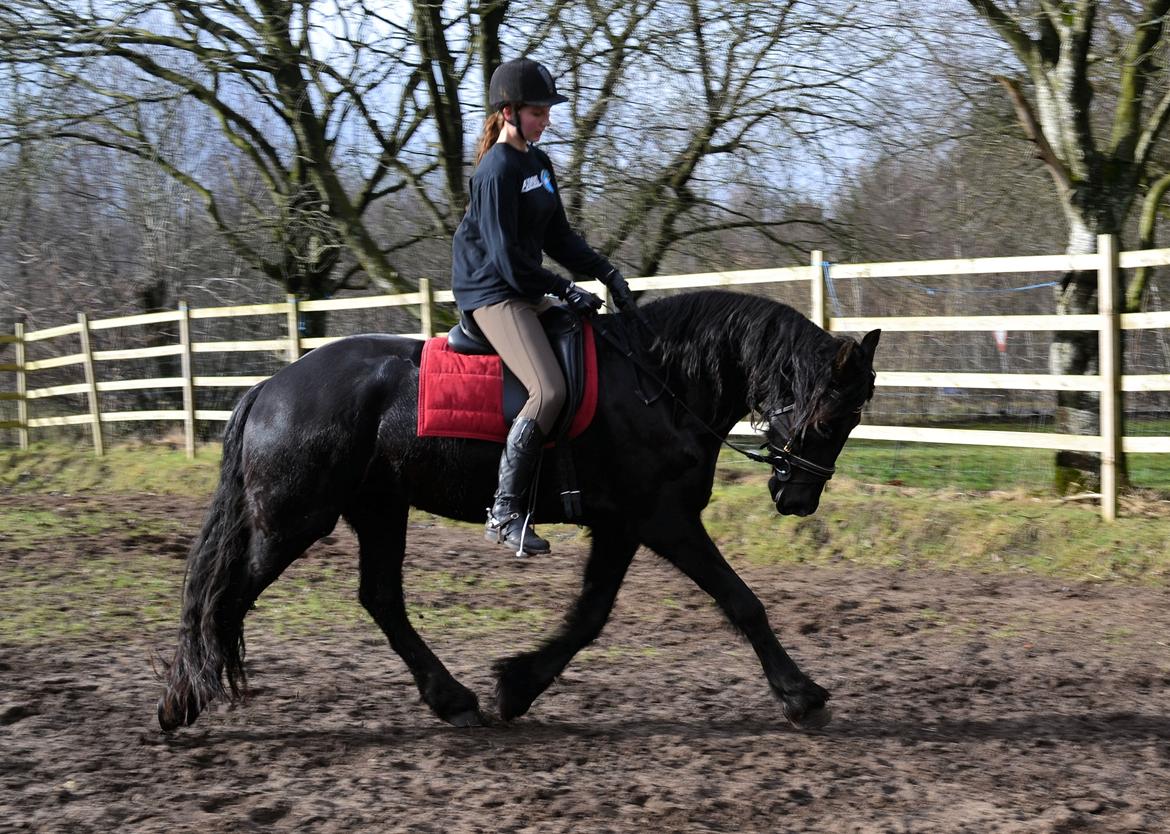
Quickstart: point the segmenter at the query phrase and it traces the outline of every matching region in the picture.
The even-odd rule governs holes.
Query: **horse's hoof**
[[[786,711],[786,717],[791,725],[796,729],[803,731],[814,731],[822,729],[829,724],[832,718],[832,711],[830,707],[824,706],[809,710],[797,718]]]
[[[157,706],[157,717],[160,728],[165,732],[172,732],[182,726],[190,726],[194,724],[199,715],[200,710],[194,698],[190,698],[183,704],[176,704],[175,699],[167,693],[160,697]]]
[[[164,698],[160,698],[157,704],[157,720],[162,731],[166,732],[170,732],[177,728],[178,722],[174,721],[166,707]]]
[[[465,710],[450,717],[446,720],[453,726],[459,728],[487,727],[489,723],[485,716],[478,710]]]
[[[185,723],[184,719],[177,716],[175,710],[168,707],[167,698],[164,696],[159,699],[157,706],[157,717],[160,728],[165,732],[172,732]]]

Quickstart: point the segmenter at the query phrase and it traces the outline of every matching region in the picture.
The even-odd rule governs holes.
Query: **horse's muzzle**
[[[819,506],[819,500],[825,482],[813,483],[783,481],[774,474],[769,478],[768,487],[774,506],[779,514],[803,517],[813,514]]]

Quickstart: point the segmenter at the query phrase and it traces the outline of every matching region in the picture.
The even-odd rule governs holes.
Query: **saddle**
[[[554,442],[569,436],[579,409],[585,399],[587,375],[586,370],[585,325],[579,316],[564,307],[554,306],[542,313],[539,319],[565,377],[567,392],[566,403],[548,438]],[[496,355],[495,349],[490,345],[471,315],[461,311],[460,320],[447,334],[447,346],[456,353],[467,355]],[[510,426],[529,397],[524,385],[503,365],[503,415],[505,424]]]
[[[435,337],[424,343],[419,369],[419,401],[417,430],[419,437],[444,437],[477,439],[503,443],[512,423],[529,396],[524,386],[506,367],[469,315],[461,314],[461,321],[445,336]],[[555,455],[563,508],[568,521],[582,516],[582,501],[567,440],[583,433],[594,417],[598,399],[598,379],[595,347],[592,327],[566,308],[552,307],[539,316],[567,382],[567,402],[548,439]]]

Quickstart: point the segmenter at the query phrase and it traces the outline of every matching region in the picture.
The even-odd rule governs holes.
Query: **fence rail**
[[[396,307],[417,307],[421,331],[402,335],[423,339],[433,333],[434,305],[454,303],[451,291],[434,291],[424,278],[417,292],[371,297],[305,301],[289,296],[285,302],[195,309],[182,304],[178,310],[89,321],[83,312],[76,323],[27,332],[20,323],[12,334],[0,334],[0,346],[15,345],[15,361],[0,364],[0,374],[17,376],[14,389],[0,393],[0,400],[17,402],[17,419],[0,422],[0,429],[17,431],[20,448],[28,448],[30,430],[56,426],[89,426],[96,454],[104,453],[103,425],[129,421],[182,421],[188,454],[194,456],[196,423],[228,420],[229,410],[197,408],[199,390],[249,387],[268,377],[261,375],[196,375],[192,356],[211,353],[267,353],[292,362],[304,352],[342,337],[303,337],[298,328],[304,313]],[[814,252],[810,265],[758,270],[715,272],[630,279],[633,291],[745,286],[808,282],[810,319],[833,332],[859,332],[877,328],[890,332],[1082,331],[1098,333],[1100,374],[1080,376],[1010,373],[878,372],[878,387],[1090,392],[1100,394],[1100,435],[1085,435],[873,425],[858,425],[852,436],[869,440],[1080,451],[1101,454],[1102,514],[1111,520],[1117,513],[1116,465],[1123,453],[1170,453],[1170,437],[1123,437],[1120,433],[1119,395],[1123,392],[1170,392],[1170,374],[1121,375],[1119,365],[1121,331],[1170,328],[1170,311],[1121,314],[1117,311],[1121,269],[1170,265],[1170,249],[1117,252],[1115,237],[1100,237],[1097,254],[1034,256],[832,265],[832,280],[1050,272],[1097,271],[1099,312],[1087,315],[929,316],[831,317],[826,302],[830,290],[822,253]],[[190,322],[242,317],[278,317],[284,319],[284,338],[194,342]],[[178,343],[141,348],[93,350],[92,333],[169,322],[179,324]],[[101,394],[152,389],[182,389],[183,408],[111,412],[102,408]],[[123,380],[99,379],[100,363],[179,356],[180,376]],[[37,417],[29,414],[31,403],[69,395],[86,397],[87,413]],[[83,382],[29,388],[30,381],[41,371],[82,366]],[[59,355],[29,361],[28,346],[53,339],[62,346]],[[755,434],[750,424],[739,423],[735,434]],[[592,281],[587,286],[604,295],[605,287]]]

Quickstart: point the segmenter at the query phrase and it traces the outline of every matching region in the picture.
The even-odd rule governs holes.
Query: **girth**
[[[541,313],[539,319],[566,380],[566,402],[548,438],[557,440],[567,433],[582,401],[585,384],[583,329],[581,319],[566,307],[554,306]],[[470,314],[461,311],[460,321],[447,334],[447,347],[458,353],[474,355],[495,355],[496,351],[486,339]],[[525,387],[504,364],[503,410],[505,423],[511,425],[530,395]]]

